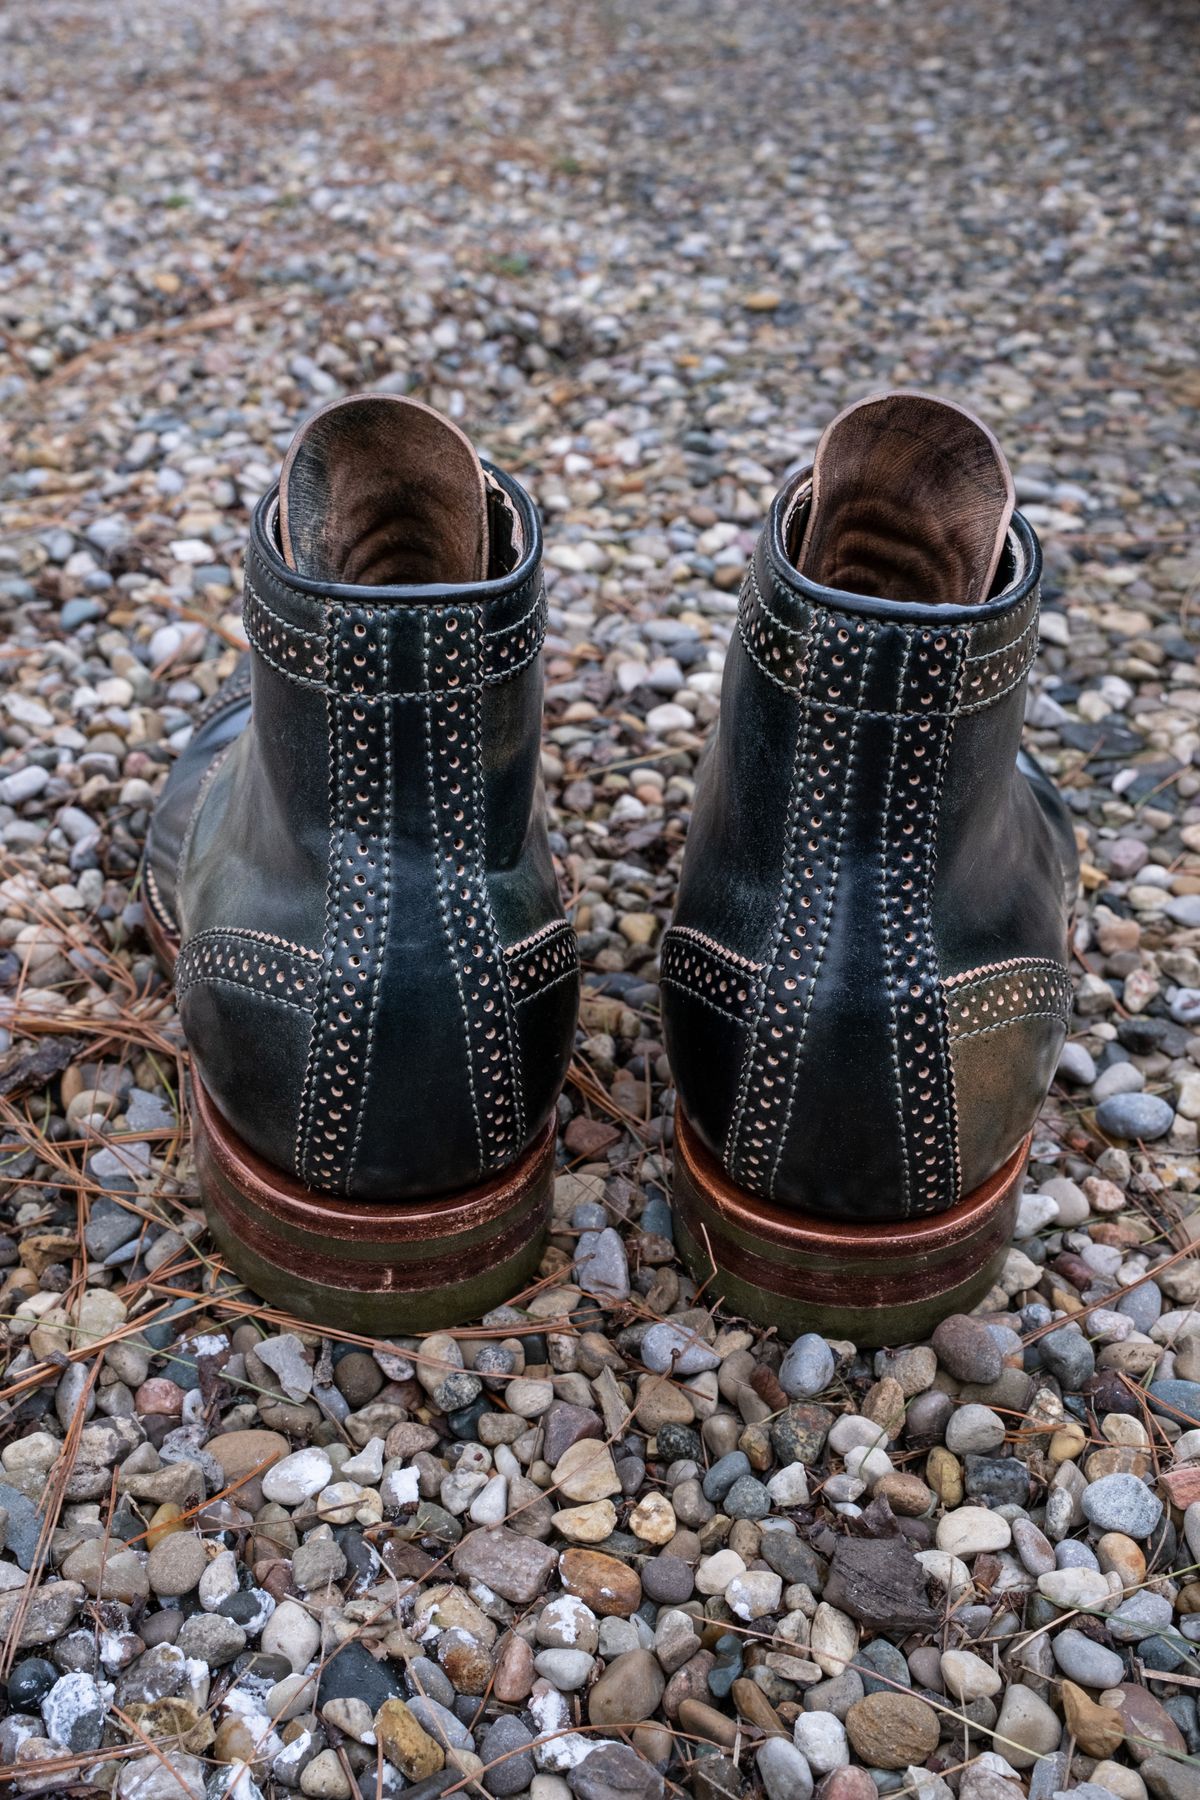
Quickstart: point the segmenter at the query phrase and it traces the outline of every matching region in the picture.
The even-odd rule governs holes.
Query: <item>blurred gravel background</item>
[[[435,1795],[481,1771],[491,1794],[609,1800],[689,1787],[708,1800],[765,1787],[770,1800],[869,1800],[903,1788],[924,1800],[1040,1800],[1090,1780],[1089,1800],[1196,1800],[1200,1529],[1200,1268],[1185,1257],[1200,1180],[1200,650],[1197,13],[1188,0],[844,0],[497,5],[124,0],[105,9],[46,0],[0,14],[0,1250],[1,1662],[10,1675],[0,1768],[24,1792],[194,1797]],[[586,970],[545,1286],[478,1336],[384,1348],[298,1335],[221,1284],[195,1203],[178,1022],[141,930],[137,861],[159,781],[236,654],[246,516],[307,409],[368,386],[411,392],[448,412],[530,487],[545,514],[551,611],[545,765],[556,843]],[[657,1031],[656,955],[747,554],[771,494],[841,405],[885,384],[930,387],[972,404],[998,432],[1047,553],[1041,650],[1028,736],[1068,791],[1086,865],[1076,1021],[1038,1137],[1019,1243],[980,1323],[892,1356],[740,1329],[700,1306],[670,1247],[670,1081]]]

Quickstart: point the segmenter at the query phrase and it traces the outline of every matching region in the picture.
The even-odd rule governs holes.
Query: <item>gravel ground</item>
[[[1185,0],[1095,0],[1085,8],[977,0],[497,5],[125,0],[103,11],[50,0],[0,19],[5,258],[0,277],[0,1329],[3,1333],[0,1776],[25,1794],[113,1791],[123,1800],[424,1797],[470,1789],[542,1799],[809,1799],[1006,1800],[1200,1794],[1200,1264],[1186,1253],[1200,1230],[1200,675],[1197,671],[1195,216],[1200,175],[1195,14]],[[178,1022],[143,935],[136,866],[157,785],[236,653],[242,536],[297,420],[328,396],[369,384],[413,392],[450,412],[533,490],[549,523],[547,786],[586,971],[578,1058],[565,1099],[554,1234],[537,1290],[469,1332],[389,1345],[318,1337],[247,1301],[215,1265],[195,1199]],[[811,1336],[792,1346],[721,1315],[674,1261],[669,1202],[672,1091],[658,1032],[656,953],[747,552],[770,495],[840,405],[881,384],[927,385],[973,403],[1000,433],[1047,551],[1046,611],[1028,733],[1074,807],[1086,872],[1075,1023],[1037,1138],[1018,1242],[979,1316],[874,1357]]]

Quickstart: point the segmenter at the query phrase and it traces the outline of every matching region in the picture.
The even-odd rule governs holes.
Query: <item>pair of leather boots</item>
[[[418,1331],[476,1316],[517,1293],[536,1271],[552,1193],[556,1113],[577,1027],[578,955],[552,864],[539,777],[545,601],[538,512],[515,479],[480,460],[460,429],[413,400],[369,395],[332,403],[304,425],[252,522],[243,589],[248,654],[208,707],[169,777],[152,824],[145,868],[146,913],[159,954],[171,965],[192,1060],[198,1175],[212,1228],[229,1263],[252,1287],[304,1318],[371,1332]],[[747,571],[725,667],[720,714],[700,769],[674,919],[660,946],[661,1019],[676,1083],[674,1204],[679,1249],[707,1298],[751,1319],[871,1343],[911,1339],[984,1294],[1008,1245],[1030,1140],[1070,1019],[1067,927],[1078,874],[1070,819],[1049,780],[1018,753],[1028,674],[1037,647],[1040,552],[995,439],[957,405],[900,393],[858,403],[828,427],[814,461],[777,494]]]

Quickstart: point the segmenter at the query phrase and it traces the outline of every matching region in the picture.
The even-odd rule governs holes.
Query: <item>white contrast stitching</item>
[[[728,1010],[699,992],[693,987],[673,977],[667,976],[660,976],[659,986],[670,986],[713,1011],[726,1023],[731,1023],[743,1029],[750,1030],[750,1021],[746,1018]]]
[[[1061,1013],[1032,1011],[1024,1013],[964,1032],[953,1033],[951,1040],[952,1045],[1011,1025],[1044,1018],[1053,1020],[1061,1025],[1066,1023]]]
[[[893,722],[892,738],[885,781],[880,841],[879,884],[881,923],[886,964],[890,965],[894,958],[887,878],[889,869],[890,821],[899,746],[899,716]],[[888,1040],[891,1052],[896,1106],[897,1127],[901,1144],[902,1216],[908,1217],[911,1204],[902,1082],[901,1078],[896,1005],[889,966],[885,979],[888,1013]],[[896,692],[900,695],[904,693],[912,639],[905,637]]]
[[[795,742],[789,781],[789,800],[784,832],[784,852],[781,864],[775,921],[772,939],[772,964],[781,942],[790,895],[790,878],[793,865],[800,807],[799,778],[803,749],[807,735],[807,715],[802,709],[797,716]],[[735,1162],[740,1152],[740,1136],[747,1101],[757,1042],[766,1003],[767,981],[765,971],[759,988],[753,1021],[744,1053],[736,1103],[725,1142],[724,1165],[731,1175],[735,1173]],[[806,697],[812,677],[813,639],[811,631],[805,647],[801,694]]]
[[[950,716],[942,736],[925,839],[926,878],[924,928],[939,987],[934,1002],[942,1011],[943,1032],[939,1034],[938,1047],[949,1107],[951,1147],[955,1169],[953,1199],[957,1201],[962,1189],[962,1176],[959,1115],[953,1067],[948,1048],[949,1024],[944,998],[941,990],[932,918],[933,890],[936,873],[936,833],[941,814],[941,798],[956,725],[955,708],[961,693],[965,675],[964,643],[958,639],[959,661],[953,684]]]
[[[529,936],[506,947],[503,952],[506,958],[513,959],[529,951],[543,939],[557,933],[574,929],[567,919],[557,919],[543,926]]]
[[[182,1000],[188,992],[197,987],[224,986],[270,1003],[283,1006],[300,1013],[311,1022],[314,1015],[309,1005],[228,977],[206,976],[197,975],[181,983],[176,983],[177,999]]]
[[[374,701],[381,709],[384,765],[383,784],[383,817],[377,820],[381,867],[379,881],[381,900],[371,999],[369,1005],[365,1044],[362,1057],[364,1070],[355,1128],[347,1165],[347,1185],[357,1166],[375,1060],[373,1052],[380,1002],[390,914],[391,882],[391,841],[388,813],[392,792],[393,768],[392,723],[389,701],[386,697],[389,668],[389,633],[385,619],[378,638],[384,694]]]
[[[745,957],[731,950],[709,935],[692,927],[672,924],[664,937],[664,942],[671,937],[687,937],[740,970],[744,970],[752,974],[761,972],[765,965]]]
[[[475,1130],[480,1167],[487,1167],[482,1123],[477,1100],[471,1025],[465,997],[463,978],[454,946],[449,896],[446,884],[441,828],[438,813],[435,783],[433,738],[434,732],[433,697],[431,693],[425,706],[427,791],[429,803],[435,875],[440,912],[450,965],[457,992],[463,1025],[463,1039],[468,1075],[468,1091]],[[431,615],[426,612],[421,620],[423,674],[428,682],[429,654],[429,623]]]
[[[325,914],[322,945],[323,977],[317,1005],[314,1011],[299,1104],[294,1152],[297,1174],[303,1178],[310,1137],[316,1064],[319,1044],[319,1017],[324,1010],[328,988],[332,979],[337,893],[338,790],[340,750],[337,737],[332,693],[325,689],[326,732],[329,749],[328,801],[329,805],[329,841]],[[332,621],[327,614],[326,626],[332,653]]]
[[[997,976],[1019,969],[1036,970],[1040,969],[1069,976],[1069,971],[1065,965],[1055,959],[1035,956],[1009,958],[943,978],[943,986],[949,989],[974,985],[988,981]]]
[[[523,1077],[510,982],[492,906],[487,876],[486,843],[486,809],[482,786],[481,708],[477,699],[470,704],[471,742],[471,773],[474,801],[474,843],[472,847],[477,870],[477,884],[483,912],[491,938],[507,1042],[509,1078],[512,1085],[517,1140],[521,1144],[525,1136]],[[471,614],[470,648],[472,667],[481,665],[478,618]]]
[[[211,938],[233,938],[244,939],[291,951],[297,955],[321,962],[321,953],[268,932],[238,927],[213,927],[200,931],[189,938],[184,948],[189,948]]]
[[[194,838],[202,806],[216,777],[227,758],[239,740],[235,739],[217,752],[202,774],[198,783],[195,797],[185,825],[176,862],[176,893],[182,892],[184,866]]]
[[[567,980],[579,981],[578,964],[563,971],[537,988],[515,996],[513,1001],[514,1007],[519,1007],[543,995]]]
[[[837,803],[838,819],[829,873],[828,896],[821,923],[813,965],[807,984],[792,1060],[786,1105],[768,1185],[769,1197],[775,1198],[778,1173],[789,1131],[795,1102],[804,1043],[816,989],[830,933],[838,888],[838,876],[860,740],[857,730],[852,724],[845,773]],[[874,647],[874,637],[869,635],[858,679],[857,695],[860,699],[865,689]]]

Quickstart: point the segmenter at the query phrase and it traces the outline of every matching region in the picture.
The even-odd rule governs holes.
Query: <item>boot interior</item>
[[[1011,472],[994,436],[964,408],[925,395],[897,393],[858,402],[835,419],[821,439],[814,462],[809,506],[789,519],[787,552],[801,573],[825,587],[901,602],[968,605],[986,600],[1001,582],[1014,499]]]
[[[281,552],[289,566],[307,579],[368,587],[438,585],[463,586],[504,575],[517,565],[524,548],[521,523],[499,484],[485,471],[464,432],[430,408],[400,396],[370,395],[335,402],[315,415],[298,432],[285,461],[281,479],[277,524]]]

